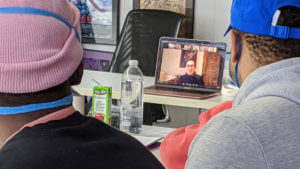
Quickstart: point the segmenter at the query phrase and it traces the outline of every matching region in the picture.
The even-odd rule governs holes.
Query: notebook
[[[220,42],[203,41],[194,39],[185,39],[179,38],[161,37],[159,43],[155,76],[155,86],[145,87],[144,93],[157,95],[161,95],[201,99],[217,95],[219,95],[221,91],[226,48],[226,43]]]

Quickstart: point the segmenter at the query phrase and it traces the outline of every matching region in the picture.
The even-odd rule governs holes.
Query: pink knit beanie
[[[77,8],[67,0],[0,0],[0,8],[14,8],[14,10],[23,9],[35,9],[53,14],[66,20],[70,25],[63,21],[52,16],[48,16],[36,14],[4,13],[0,13],[0,93],[28,93],[40,91],[53,87],[66,81],[74,72],[82,60],[83,51],[80,42],[80,27],[79,22],[80,14]]]

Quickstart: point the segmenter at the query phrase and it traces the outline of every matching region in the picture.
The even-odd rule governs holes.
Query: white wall
[[[223,36],[229,24],[230,20],[230,9],[232,0],[195,0],[194,17],[194,38],[204,40],[219,41],[226,42],[228,46],[227,47],[227,51],[230,51],[231,46],[229,36],[224,38]],[[120,0],[120,15],[119,19],[120,21],[119,26],[119,30],[121,31],[125,18],[128,12],[132,9],[133,5],[133,0]],[[84,44],[84,48],[99,50],[106,51],[114,51],[115,46],[104,45],[100,45]]]
[[[230,41],[229,36],[223,37],[223,36],[229,25],[230,21],[230,12],[231,4],[232,0],[195,0],[194,27],[194,38],[207,40],[218,41],[226,42],[228,46],[227,47],[227,51],[230,51]]]

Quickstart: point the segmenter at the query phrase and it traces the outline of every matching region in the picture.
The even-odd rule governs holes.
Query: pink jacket
[[[196,125],[188,125],[190,126],[180,128],[174,131],[167,136],[162,143],[160,147],[160,155],[162,160],[165,167],[169,169],[184,169],[185,163],[187,159],[188,155],[188,150],[191,143],[193,139],[196,135],[209,120],[210,119],[215,115],[223,111],[231,108],[232,106],[232,101],[227,101],[204,112],[199,115],[199,120],[200,124]]]

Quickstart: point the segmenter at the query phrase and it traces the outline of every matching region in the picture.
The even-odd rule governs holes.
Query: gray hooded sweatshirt
[[[293,58],[278,62],[259,68],[249,75],[243,84],[234,100],[232,109],[220,113],[209,121],[201,131],[195,137],[189,149],[188,160],[185,167],[188,169],[287,169],[300,169],[300,58]]]

